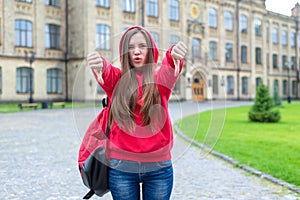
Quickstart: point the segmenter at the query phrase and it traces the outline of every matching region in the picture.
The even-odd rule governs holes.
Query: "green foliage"
[[[280,120],[281,116],[279,110],[276,109],[275,106],[273,99],[270,97],[268,88],[264,85],[260,83],[257,89],[254,104],[248,113],[248,116],[251,121],[260,122],[277,122]]]

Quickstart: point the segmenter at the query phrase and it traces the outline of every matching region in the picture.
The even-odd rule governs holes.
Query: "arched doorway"
[[[192,100],[195,101],[204,101],[205,99],[204,93],[205,95],[204,88],[204,81],[202,77],[198,71],[196,74],[195,73],[192,79],[192,86],[191,84],[192,90]]]

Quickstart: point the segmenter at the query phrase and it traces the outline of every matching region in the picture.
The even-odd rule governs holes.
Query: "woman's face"
[[[134,34],[129,41],[129,53],[130,63],[136,68],[142,67],[147,62],[148,48],[146,40],[143,34],[139,32],[135,34]]]

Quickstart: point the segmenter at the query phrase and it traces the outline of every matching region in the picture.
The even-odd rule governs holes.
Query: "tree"
[[[255,98],[254,103],[249,112],[248,111],[248,116],[251,121],[260,122],[277,122],[280,120],[281,116],[279,110],[275,108],[275,105],[273,100],[269,94],[269,91],[267,87],[262,83],[260,83],[257,89]]]

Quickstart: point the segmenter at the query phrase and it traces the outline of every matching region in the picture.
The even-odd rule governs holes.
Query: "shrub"
[[[273,100],[270,96],[269,93],[268,88],[261,83],[260,84],[257,89],[255,98],[254,103],[249,112],[248,111],[248,116],[251,121],[260,122],[277,122],[279,121],[281,117],[280,113],[278,109],[275,109],[275,105]]]

